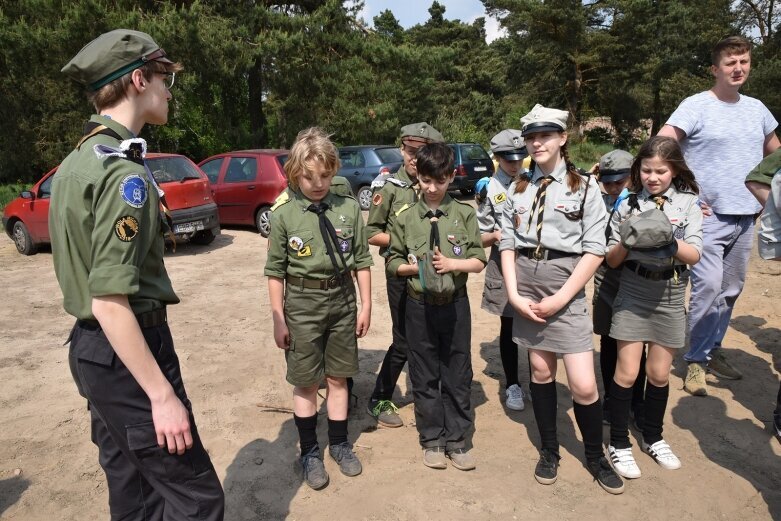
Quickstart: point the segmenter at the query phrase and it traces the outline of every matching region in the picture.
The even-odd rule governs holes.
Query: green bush
[[[0,184],[0,210],[4,209],[6,205],[20,194],[23,190],[29,190],[32,186],[32,184],[26,184],[17,182],[12,184]]]
[[[600,157],[616,148],[613,144],[609,143],[599,142],[589,140],[578,143],[571,143],[568,148],[570,159],[580,168],[588,170],[593,166],[593,164],[599,162]]]

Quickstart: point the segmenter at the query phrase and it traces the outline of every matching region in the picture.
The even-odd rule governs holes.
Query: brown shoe
[[[425,466],[435,469],[445,469],[447,466],[447,459],[445,455],[445,451],[443,447],[428,447],[423,449],[423,462]]]
[[[688,364],[688,368],[684,383],[684,390],[695,396],[707,396],[707,384],[705,378],[705,370],[702,364],[694,362]]]
[[[454,467],[462,471],[474,470],[476,466],[475,460],[470,451],[462,448],[447,451],[447,456],[451,461]]]

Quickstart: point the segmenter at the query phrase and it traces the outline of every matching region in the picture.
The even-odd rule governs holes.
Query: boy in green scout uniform
[[[466,289],[468,274],[482,271],[487,261],[481,242],[476,213],[472,206],[452,199],[446,192],[454,177],[454,155],[452,149],[443,143],[432,143],[422,147],[415,155],[422,198],[414,204],[401,210],[391,231],[390,254],[385,268],[389,276],[406,277],[407,293],[405,317],[416,422],[423,453],[423,463],[430,468],[442,469],[447,466],[446,455],[457,469],[468,470],[476,468],[474,458],[465,447],[465,435],[473,423],[470,395],[472,377],[471,354],[471,318]]]
[[[401,151],[403,159],[403,165],[396,173],[380,176],[373,181],[374,193],[366,227],[370,245],[380,246],[380,254],[387,259],[391,233],[399,212],[415,203],[419,193],[415,155],[420,147],[428,143],[444,142],[442,135],[427,123],[421,122],[404,126],[401,130]],[[368,404],[368,412],[384,427],[400,427],[403,423],[392,400],[393,393],[400,374],[407,361],[407,345],[404,322],[406,298],[406,277],[400,277],[386,272],[386,284],[388,301],[391,313],[393,342],[389,347],[379,371],[374,390]]]
[[[145,124],[165,125],[174,76],[182,67],[170,61],[149,34],[123,29],[107,32],[85,46],[61,71],[87,88],[87,96],[97,110],[85,127],[85,136],[60,166],[54,177],[49,217],[54,267],[63,294],[65,310],[78,319],[70,335],[70,367],[80,393],[89,401],[93,442],[99,447],[99,460],[107,477],[111,519],[223,519],[224,497],[217,475],[198,435],[166,317],[166,305],[179,303],[163,263],[165,225],[159,206],[162,194],[143,160],[146,144],[137,136]]]
[[[294,419],[299,433],[301,453],[300,460],[305,482],[315,490],[327,485],[329,478],[321,459],[317,436],[317,392],[320,382],[325,378],[327,386],[329,453],[346,476],[357,476],[363,469],[347,438],[348,391],[346,379],[355,375],[358,369],[357,337],[363,337],[369,329],[371,310],[370,267],[372,263],[359,204],[350,194],[328,190],[339,166],[338,153],[322,129],[311,128],[300,132],[284,167],[291,190],[277,201],[272,209],[271,229],[265,274],[267,278],[276,345],[285,351],[288,382],[293,385]],[[356,303],[352,272],[356,274],[361,301],[361,309],[356,319]]]

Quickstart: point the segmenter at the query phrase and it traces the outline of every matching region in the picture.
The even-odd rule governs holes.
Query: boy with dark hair
[[[475,459],[465,447],[464,436],[473,423],[470,398],[472,376],[471,355],[471,320],[466,288],[468,273],[480,273],[487,262],[480,238],[476,214],[472,206],[452,199],[446,192],[454,177],[454,155],[452,149],[443,143],[432,143],[421,147],[415,155],[421,198],[413,205],[400,211],[395,226],[391,229],[390,253],[386,267],[389,276],[408,277],[405,316],[416,423],[423,452],[423,464],[431,468],[444,469],[447,465],[446,455],[459,470],[475,469]]]

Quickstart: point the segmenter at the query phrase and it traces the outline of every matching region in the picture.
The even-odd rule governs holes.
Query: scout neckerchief
[[[344,278],[348,271],[346,261],[339,246],[339,242],[333,224],[326,218],[325,211],[329,208],[329,204],[325,202],[311,203],[306,209],[318,215],[320,231],[325,244],[326,250],[334,269],[335,274],[335,278],[341,282]],[[339,266],[334,253],[334,245],[344,267],[343,271]]]
[[[438,226],[438,218],[446,214],[442,211],[438,209],[434,211],[430,210],[426,211],[425,217],[429,218],[431,226],[430,239],[430,248],[433,252],[435,246],[440,249],[440,236]]]
[[[535,211],[537,209],[537,220],[536,225],[537,243],[536,253],[541,252],[541,231],[543,223],[543,217],[545,205],[545,198],[548,185],[555,179],[549,175],[544,177],[534,198],[527,227],[527,232],[529,231]]]
[[[124,141],[119,134],[105,125],[90,121],[84,125],[84,135],[77,144],[76,148],[79,149],[84,142],[96,135],[106,135],[120,141],[118,149],[107,145],[96,144],[93,149],[98,158],[113,157],[121,157],[143,166],[148,180],[156,190],[159,196],[159,210],[161,218],[168,228],[166,233],[173,246],[173,252],[176,248],[176,241],[173,232],[173,220],[165,198],[165,193],[159,186],[144,160],[146,153],[146,141],[140,138],[134,138]]]

